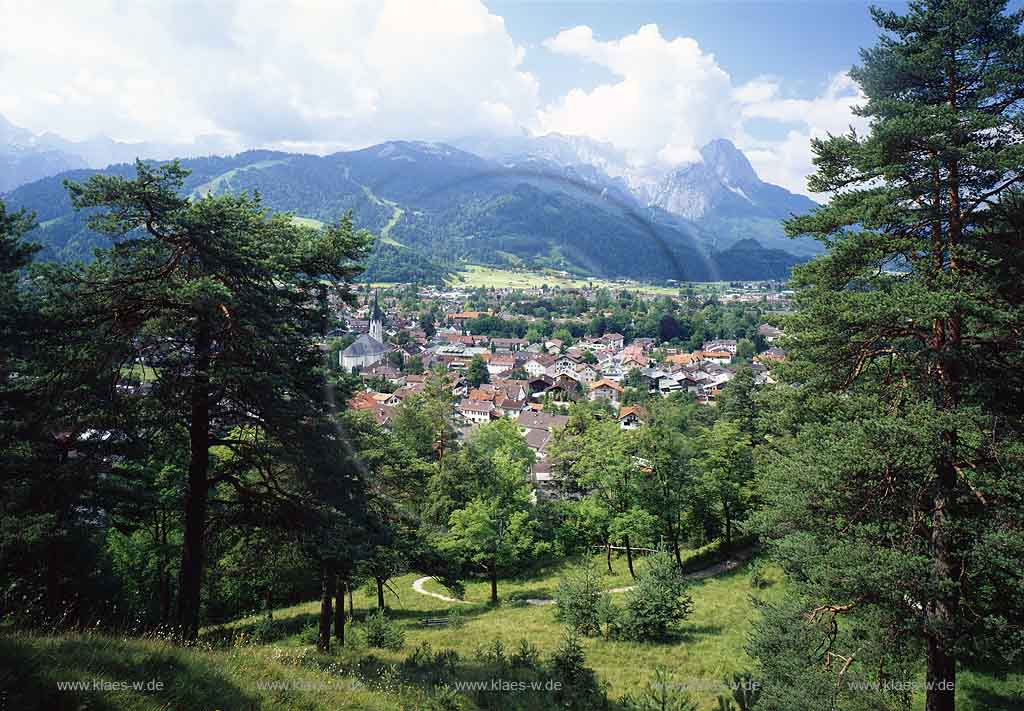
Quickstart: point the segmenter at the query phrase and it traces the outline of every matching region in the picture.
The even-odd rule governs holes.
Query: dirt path
[[[718,575],[734,570],[749,558],[751,551],[746,550],[738,552],[736,556],[730,558],[702,569],[684,575],[685,580],[698,580]],[[469,602],[426,590],[423,584],[432,579],[429,575],[415,580],[412,585],[414,591],[449,603],[470,604]],[[555,600],[548,598],[532,598],[524,600],[527,604],[542,606],[555,604]],[[611,594],[617,594],[631,591],[636,586],[623,586],[609,589],[603,592]]]

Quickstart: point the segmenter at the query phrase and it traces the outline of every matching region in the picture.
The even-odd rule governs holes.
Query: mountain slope
[[[317,156],[255,150],[233,156],[182,160],[191,173],[183,190],[193,196],[226,192],[258,192],[270,210],[291,212],[302,218],[328,223],[351,211],[357,225],[382,235],[371,257],[366,278],[384,281],[435,278],[467,261],[501,266],[517,264],[554,267],[582,275],[689,280],[784,277],[796,258],[769,250],[754,242],[734,251],[708,249],[715,238],[702,226],[635,199],[624,182],[586,165],[566,166],[548,159],[528,158],[500,163],[442,144],[398,141],[350,152]],[[44,257],[56,259],[89,259],[92,249],[107,242],[86,227],[87,215],[73,212],[61,180],[83,180],[98,171],[77,170],[20,187],[5,196],[11,206],[36,210],[40,226],[31,237],[45,245]],[[102,172],[131,176],[133,167],[119,164]]]
[[[715,247],[725,248],[743,239],[756,238],[763,246],[808,256],[821,252],[818,242],[805,238],[791,240],[785,236],[780,222],[793,215],[807,213],[818,205],[808,198],[760,180],[746,157],[729,141],[720,138],[701,148],[702,161],[680,166],[663,177],[652,193],[651,203],[669,212],[702,225],[716,236]]]

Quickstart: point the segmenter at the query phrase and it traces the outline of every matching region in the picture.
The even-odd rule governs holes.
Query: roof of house
[[[621,408],[618,419],[622,420],[631,415],[635,415],[642,419],[646,418],[647,414],[645,409],[639,405],[634,405]]]
[[[530,429],[535,429],[550,430],[556,427],[564,427],[567,423],[569,419],[567,415],[559,415],[543,412],[522,412],[517,419],[517,424],[522,427]]]
[[[602,388],[609,388],[621,393],[624,389],[622,387],[613,381],[603,378],[590,385],[590,389],[594,390]]]
[[[544,448],[550,438],[551,434],[549,430],[534,428],[528,428],[524,438],[527,444],[530,448],[538,451]]]
[[[374,355],[381,355],[387,352],[387,347],[382,343],[373,337],[363,334],[347,348],[342,351],[342,357],[351,358],[362,357]]]
[[[357,410],[374,408],[378,406],[378,402],[374,397],[374,393],[368,392],[359,392],[350,399],[348,403],[349,408]]]
[[[494,409],[494,404],[491,402],[474,400],[467,398],[461,401],[459,405],[459,410],[465,412],[480,412],[490,414]]]

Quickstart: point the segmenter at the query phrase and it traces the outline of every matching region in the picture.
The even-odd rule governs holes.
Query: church
[[[376,291],[369,323],[369,334],[362,335],[339,355],[340,364],[343,369],[350,371],[369,367],[383,360],[389,349],[384,342],[383,330],[384,316],[379,305]]]

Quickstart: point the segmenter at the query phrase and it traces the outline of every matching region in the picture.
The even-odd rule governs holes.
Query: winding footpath
[[[735,557],[731,557],[725,560],[702,569],[684,575],[685,580],[698,580],[718,575],[734,570],[749,558],[750,551],[742,551]],[[463,600],[426,590],[424,586],[426,582],[432,579],[429,575],[415,580],[412,585],[413,590],[417,593],[435,598],[445,602],[459,604],[472,604],[471,602]],[[527,604],[541,606],[555,604],[555,600],[550,598],[533,598],[524,600]],[[605,594],[617,594],[631,591],[636,586],[625,586],[605,590]]]

